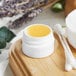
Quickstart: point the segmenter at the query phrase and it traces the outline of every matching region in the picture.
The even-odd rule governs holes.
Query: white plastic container
[[[25,28],[24,32],[23,30],[22,44],[22,50],[24,54],[30,57],[36,58],[40,58],[45,57],[51,55],[54,51],[54,38],[52,29],[48,26],[43,24],[35,24],[31,25]],[[30,36],[27,32],[29,27],[33,26],[37,26],[35,25],[40,25],[48,27],[50,29],[50,33],[45,36],[40,37],[36,37]]]
[[[76,10],[73,10],[66,18],[66,23],[67,29],[66,27],[66,32],[69,43],[75,48],[76,48]]]

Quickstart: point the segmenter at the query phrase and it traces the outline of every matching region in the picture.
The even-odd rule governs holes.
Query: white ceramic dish
[[[76,48],[76,10],[73,10],[66,18],[66,23],[67,29],[66,27],[66,32],[69,43],[75,48]]]

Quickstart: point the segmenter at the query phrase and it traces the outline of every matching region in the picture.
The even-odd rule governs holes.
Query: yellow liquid
[[[40,25],[33,25],[35,26],[30,26],[28,29],[28,34],[34,37],[42,37],[48,35],[50,33],[50,29],[46,26]]]

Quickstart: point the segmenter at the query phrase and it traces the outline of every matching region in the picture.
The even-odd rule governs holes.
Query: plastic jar
[[[43,24],[33,24],[25,28],[24,32],[23,30],[22,44],[22,50],[24,54],[30,57],[36,58],[40,58],[45,57],[51,55],[54,51],[54,38],[52,29],[47,25]],[[32,27],[33,26],[42,26],[47,28],[51,31],[45,36],[42,36],[38,37],[29,35],[28,33],[28,29]],[[45,29],[45,31],[46,31],[46,30]]]

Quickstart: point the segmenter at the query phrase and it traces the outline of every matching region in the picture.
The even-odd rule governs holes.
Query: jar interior
[[[27,30],[27,34],[34,37],[41,37],[46,36],[51,32],[50,28],[46,25],[40,25],[36,24],[38,25],[33,25],[28,28]]]

